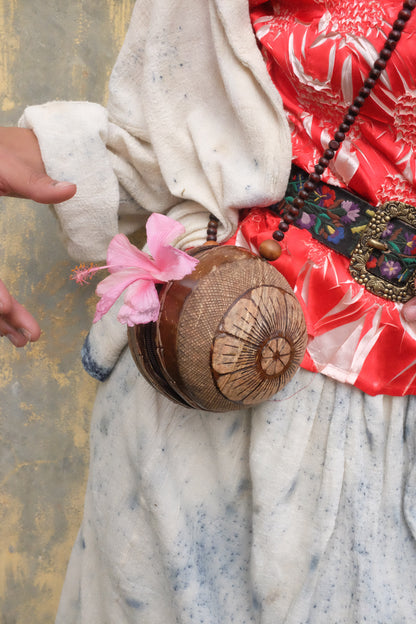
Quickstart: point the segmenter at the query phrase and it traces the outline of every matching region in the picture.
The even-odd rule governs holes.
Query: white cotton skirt
[[[317,374],[300,370],[288,386],[269,401],[252,410],[219,414],[182,409],[157,394],[140,376],[126,348],[108,380],[100,385],[93,415],[91,437],[91,461],[83,521],[70,561],[56,623],[66,624],[414,624],[416,620],[416,408],[415,397],[373,397]]]

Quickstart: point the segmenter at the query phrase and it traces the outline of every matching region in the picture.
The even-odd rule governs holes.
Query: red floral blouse
[[[378,55],[402,5],[401,0],[250,0],[250,10],[253,27],[271,77],[283,100],[292,132],[294,162],[305,170],[311,171],[334,134]],[[416,328],[407,324],[401,314],[401,305],[372,295],[357,284],[348,271],[348,259],[325,247],[311,237],[307,229],[291,227],[284,240],[284,253],[275,264],[293,287],[304,309],[310,338],[303,367],[326,374],[340,381],[353,384],[370,394],[384,393],[393,395],[414,394],[416,390]],[[325,182],[346,187],[375,206],[394,199],[416,205],[416,29],[416,13],[408,22],[398,46],[328,171],[322,176]],[[235,239],[238,243],[255,248],[276,229],[278,218],[266,211],[258,209],[251,212],[243,221]],[[350,226],[356,216],[354,207],[350,205],[345,207]],[[416,238],[409,241],[407,253],[416,253]]]

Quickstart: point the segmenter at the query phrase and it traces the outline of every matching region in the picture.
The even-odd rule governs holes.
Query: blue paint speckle
[[[134,511],[140,507],[140,504],[137,492],[135,492],[130,496],[128,504],[130,510],[133,511]]]
[[[310,564],[310,570],[313,571],[318,567],[319,561],[319,556],[315,555],[313,556],[312,556]]]
[[[238,488],[238,494],[240,495],[250,490],[251,490],[251,483],[249,479],[247,478],[243,478],[240,482]]]
[[[237,418],[232,424],[227,432],[228,437],[230,438],[240,429],[241,425],[241,418]]]
[[[130,607],[137,610],[145,608],[144,607],[144,603],[135,599],[129,598],[127,598],[125,602]]]
[[[370,450],[373,448],[374,442],[374,437],[370,430],[367,427],[366,429],[366,435]]]
[[[253,592],[252,600],[253,608],[257,611],[259,611],[261,608],[261,603],[256,594],[254,593]]]
[[[297,479],[295,479],[292,483],[286,495],[286,500],[290,499],[294,492],[297,486]]]

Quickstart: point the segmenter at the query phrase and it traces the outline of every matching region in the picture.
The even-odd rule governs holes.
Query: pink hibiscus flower
[[[82,266],[75,270],[71,279],[75,279],[78,283],[84,283],[96,272],[102,269],[107,269],[110,275],[97,285],[96,293],[100,298],[93,321],[96,322],[104,316],[124,291],[124,300],[117,317],[120,322],[132,326],[158,320],[160,305],[155,284],[181,279],[192,272],[199,261],[169,244],[186,230],[181,224],[163,215],[153,213],[146,223],[147,243],[151,255],[140,250],[129,242],[128,238],[122,234],[117,234],[110,243],[107,253],[107,265],[100,267],[92,266],[88,268]]]

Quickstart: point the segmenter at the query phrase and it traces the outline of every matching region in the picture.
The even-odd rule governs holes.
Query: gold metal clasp
[[[388,249],[389,249],[387,244],[383,242],[373,238],[372,238],[367,241],[367,246],[377,249],[381,251],[388,251]]]
[[[415,281],[416,269],[407,271],[406,278],[402,280],[388,279],[371,271],[368,265],[370,258],[378,252],[383,253],[391,251],[387,241],[386,229],[390,222],[394,220],[400,221],[416,231],[416,208],[411,205],[396,201],[391,201],[379,206],[375,214],[361,235],[360,241],[353,250],[349,267],[350,272],[354,279],[372,293],[392,301],[405,302],[416,295]],[[383,234],[386,240],[379,240]],[[401,253],[401,257],[409,257]]]

